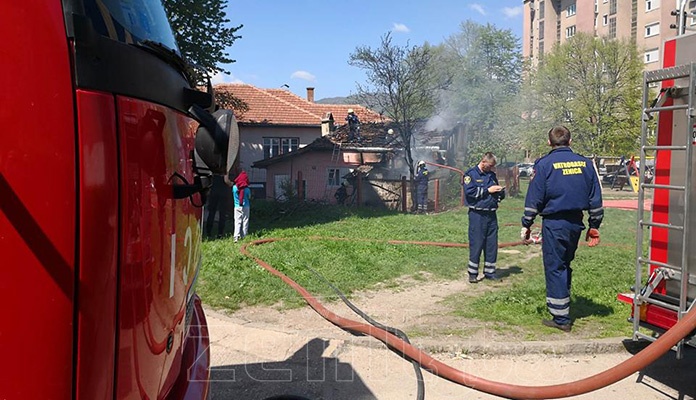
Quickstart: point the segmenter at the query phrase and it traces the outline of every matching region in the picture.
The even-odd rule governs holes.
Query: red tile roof
[[[334,121],[338,125],[345,125],[345,117],[349,108],[353,109],[362,123],[371,122],[378,122],[383,119],[379,114],[360,105],[334,105],[313,103],[284,89],[264,89],[245,84],[220,84],[215,86],[215,91],[227,91],[248,104],[249,110],[242,113],[234,112],[240,123],[255,124],[302,125],[320,125],[322,120],[329,112],[333,114]]]

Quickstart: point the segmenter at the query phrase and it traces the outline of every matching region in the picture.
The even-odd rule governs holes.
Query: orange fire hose
[[[271,238],[254,241],[242,246],[241,251],[271,273],[277,276],[299,293],[315,311],[328,321],[345,330],[369,335],[382,342],[391,349],[397,351],[407,358],[415,361],[424,369],[440,377],[461,385],[483,392],[511,399],[544,399],[568,397],[587,393],[615,383],[646,367],[668,351],[696,328],[696,308],[692,310],[675,325],[653,343],[629,359],[605,371],[577,381],[554,385],[542,386],[528,386],[508,384],[489,380],[466,373],[437,360],[426,353],[386,331],[374,326],[339,316],[326,308],[304,288],[291,279],[262,260],[250,254],[246,247],[279,241],[284,239]],[[413,244],[446,247],[468,247],[468,244],[406,241],[386,241],[392,244]],[[499,247],[521,246],[522,242],[501,243]],[[332,240],[330,237],[323,240]]]

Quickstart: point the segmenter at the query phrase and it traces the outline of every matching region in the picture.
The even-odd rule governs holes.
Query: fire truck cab
[[[227,174],[238,153],[238,131],[231,111],[215,110],[212,92],[199,91],[180,53],[160,0],[32,0],[4,2],[0,14],[0,88],[0,266],[0,302],[4,314],[0,326],[0,399],[204,399],[209,387],[209,357],[207,325],[195,284],[201,261],[202,209],[212,173]]]

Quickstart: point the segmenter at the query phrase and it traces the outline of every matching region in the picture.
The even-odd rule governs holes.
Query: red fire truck
[[[694,153],[696,146],[696,33],[685,34],[686,14],[684,10],[687,2],[682,1],[678,16],[680,35],[663,43],[663,69],[645,72],[643,88],[643,121],[641,145],[638,220],[636,255],[636,277],[633,293],[620,294],[619,299],[632,305],[633,338],[652,340],[671,328],[693,308],[696,294],[696,253],[692,252],[696,239],[692,231],[696,230],[696,176],[693,172],[696,168]],[[692,332],[675,346],[678,359],[683,356],[684,345],[696,346],[696,332]],[[655,169],[654,182],[645,182],[647,157],[655,155]],[[648,211],[641,208],[646,200],[652,200]],[[648,140],[653,134],[656,127],[655,144]]]
[[[200,399],[208,396],[209,354],[206,319],[194,289],[201,258],[202,207],[212,173],[224,174],[236,158],[239,142],[232,112],[215,110],[212,91],[198,91],[188,65],[182,59],[160,0],[31,0],[4,2],[0,16],[0,87],[0,298],[3,314],[0,324],[0,399]]]

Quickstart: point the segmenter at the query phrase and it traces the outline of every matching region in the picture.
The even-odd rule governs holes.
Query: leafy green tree
[[[517,130],[520,118],[515,102],[521,85],[522,62],[518,38],[509,30],[501,30],[489,24],[481,25],[471,21],[465,21],[461,26],[459,32],[446,40],[444,47],[446,64],[454,76],[453,85],[442,96],[441,110],[457,119],[463,126],[464,137],[458,138],[457,159],[468,165],[478,162],[484,152],[491,151],[503,158],[517,158],[521,147]]]
[[[404,156],[412,179],[414,175],[414,161],[412,153],[413,139],[416,121],[431,116],[435,109],[439,92],[449,85],[450,79],[445,70],[438,67],[438,51],[427,44],[421,46],[397,45],[392,42],[392,35],[388,33],[381,38],[381,44],[376,48],[359,46],[350,55],[349,64],[365,70],[367,77],[367,83],[357,85],[358,96],[374,109],[384,110],[385,115],[392,120],[404,146]]]
[[[231,59],[225,49],[233,44],[235,40],[242,37],[235,34],[243,25],[235,27],[226,27],[229,21],[224,10],[227,4],[227,0],[163,0],[173,30],[183,56],[194,63],[202,67],[211,75],[221,72],[228,72],[219,65],[232,63],[236,60]]]
[[[641,126],[641,84],[643,64],[634,45],[627,41],[598,38],[585,34],[578,34],[545,56],[537,71],[530,78],[533,82],[532,94],[538,107],[534,120],[545,123],[546,129],[556,124],[566,124],[574,134],[573,146],[576,151],[589,155],[634,155],[638,148]],[[538,141],[545,141],[542,136]]]
[[[243,100],[239,98],[234,96],[231,92],[226,89],[217,88],[215,91],[215,101],[217,105],[224,109],[229,109],[235,111],[235,115],[239,116],[243,116],[249,109],[249,105]]]

